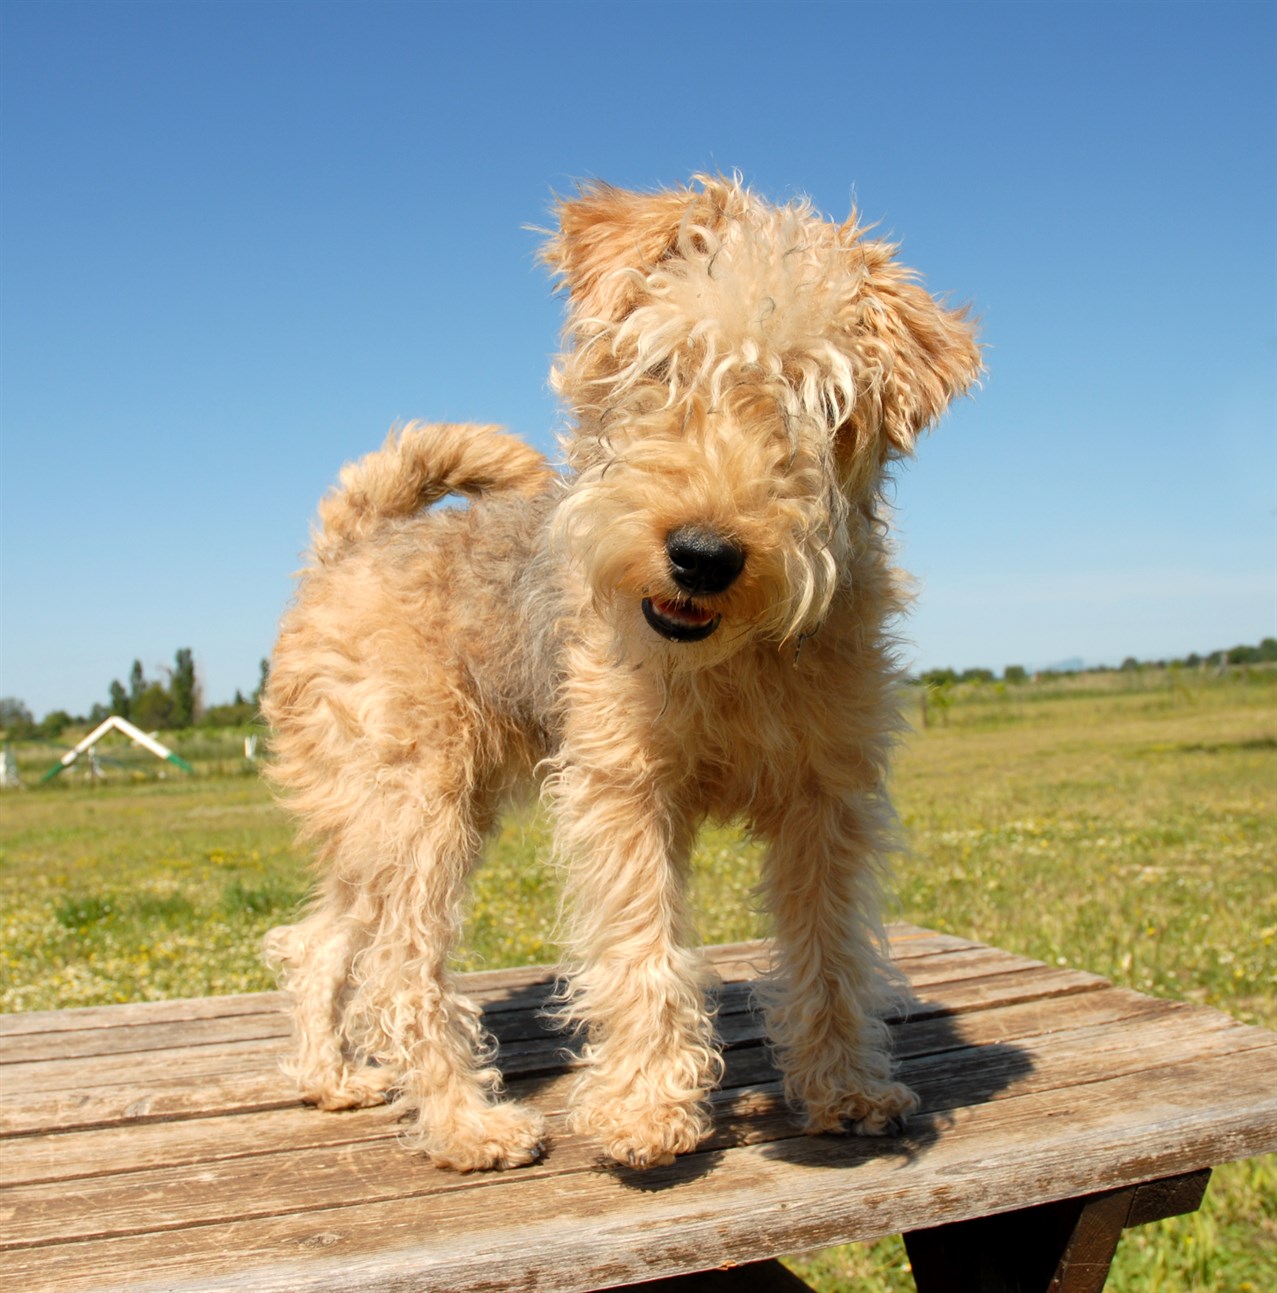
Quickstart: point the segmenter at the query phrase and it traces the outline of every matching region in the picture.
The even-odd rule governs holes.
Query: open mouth
[[[721,616],[705,609],[690,601],[671,600],[659,598],[643,598],[642,610],[647,622],[655,631],[671,641],[682,642],[702,641],[713,633],[721,621]]]

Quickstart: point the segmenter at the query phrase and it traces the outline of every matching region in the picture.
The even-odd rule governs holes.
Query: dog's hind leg
[[[352,963],[366,936],[361,924],[336,911],[326,896],[321,896],[313,910],[296,925],[277,927],[267,934],[264,949],[267,960],[280,971],[283,984],[291,995],[295,1033],[295,1053],[284,1067],[297,1083],[304,1099],[328,1111],[380,1104],[395,1075],[391,1068],[372,1065],[352,1052],[343,1019]]]
[[[443,773],[436,762],[433,775],[421,768],[416,786],[383,784],[375,797],[375,815],[364,847],[377,850],[377,873],[366,880],[360,900],[367,904],[368,939],[353,962],[354,995],[348,1007],[366,1033],[370,1050],[396,1072],[397,1107],[416,1116],[416,1126],[409,1137],[439,1165],[463,1171],[524,1165],[540,1157],[544,1130],[540,1115],[516,1103],[500,1100],[500,1076],[493,1064],[495,1048],[483,1030],[479,1009],[457,991],[447,962],[459,927],[465,885],[489,822],[478,820],[470,795],[440,789],[456,776],[455,765]]]

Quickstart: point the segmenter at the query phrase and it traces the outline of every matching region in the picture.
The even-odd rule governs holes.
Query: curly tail
[[[382,448],[341,469],[339,484],[320,502],[318,524],[312,538],[313,555],[321,563],[331,562],[348,546],[368,539],[388,520],[413,514],[452,493],[475,497],[494,491],[508,491],[530,497],[542,491],[555,474],[543,455],[497,427],[469,424],[430,424],[413,422],[390,434]]]

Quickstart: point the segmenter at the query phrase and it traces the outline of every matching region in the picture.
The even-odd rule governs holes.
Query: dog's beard
[[[771,517],[736,518],[746,556],[740,576],[724,591],[705,595],[688,593],[674,581],[664,547],[665,536],[682,524],[696,524],[702,516],[665,505],[649,511],[640,492],[621,487],[620,474],[599,469],[581,476],[561,503],[555,519],[555,539],[569,565],[582,576],[583,590],[598,615],[612,625],[620,647],[629,658],[656,657],[668,670],[702,669],[728,657],[751,642],[767,642],[782,650],[815,632],[826,615],[846,564],[847,534],[841,519],[834,523],[825,509],[812,508],[807,526],[795,534],[795,503],[776,504]]]

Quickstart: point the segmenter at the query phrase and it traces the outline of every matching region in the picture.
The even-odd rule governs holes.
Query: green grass
[[[1090,969],[1144,992],[1205,1002],[1249,1022],[1277,1026],[1277,670],[1251,669],[1216,675],[1150,670],[1026,684],[958,686],[900,752],[895,791],[911,851],[897,866],[898,916],[1048,960]],[[21,1010],[271,987],[256,953],[261,934],[293,911],[305,888],[306,860],[290,844],[290,828],[260,783],[242,772],[242,734],[197,734],[190,740],[200,777],[132,764],[95,787],[75,771],[38,790],[5,792],[0,807],[0,1009]],[[1219,1169],[1202,1212],[1127,1234],[1109,1287],[1121,1293],[1243,1293],[1277,1288],[1277,1168],[1269,1159]],[[548,833],[542,816],[532,812],[509,818],[477,878],[464,967],[492,967],[553,959],[557,879],[547,861]],[[700,934],[708,941],[735,940],[765,932],[749,896],[758,876],[758,849],[729,827],[706,833],[695,856],[693,892]],[[902,1246],[894,1240],[815,1255],[792,1263],[819,1289],[912,1289]],[[56,750],[19,750],[24,778],[52,763]],[[920,718],[917,693],[906,702]]]
[[[184,777],[129,786],[92,787],[79,782],[58,782],[37,790],[5,792],[0,812],[0,1009],[28,1010],[261,989],[271,985],[257,952],[263,932],[294,909],[305,889],[304,863],[291,846],[291,829],[256,779],[202,779]]]
[[[1277,674],[1257,672],[1249,678],[1158,685],[1050,704],[1007,698],[1005,723],[990,721],[987,702],[954,709],[949,727],[929,730],[911,742],[899,765],[898,798],[914,855],[899,868],[901,901],[910,918],[1042,958],[1082,965],[1142,991],[1208,1002],[1251,1022],[1277,1025],[1277,887],[1272,883],[1277,831]]]

